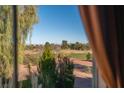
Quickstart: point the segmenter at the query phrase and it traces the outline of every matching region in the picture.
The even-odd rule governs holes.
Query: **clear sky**
[[[39,20],[38,24],[34,25],[33,28],[32,36],[31,41],[32,39],[32,44],[43,44],[48,41],[48,42],[53,43],[61,44],[62,40],[66,40],[70,43],[76,42],[76,41],[84,43],[88,42],[87,41],[87,40],[83,25],[82,24],[78,8],[78,6],[70,6],[63,5],[65,6],[60,5],[56,6],[52,5],[51,6],[41,5],[43,6],[38,6],[38,14]],[[26,43],[29,44],[29,39],[27,39]]]

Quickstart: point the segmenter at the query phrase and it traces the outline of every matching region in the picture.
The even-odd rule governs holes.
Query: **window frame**
[[[19,35],[17,35],[18,29],[18,23],[17,25],[18,21],[18,10],[16,5],[14,5],[12,6],[13,16],[13,39],[14,37],[13,42],[14,40],[13,45],[14,51],[13,49],[14,53],[13,51],[14,54],[13,65],[13,86],[14,88],[18,88],[18,40],[17,36]]]

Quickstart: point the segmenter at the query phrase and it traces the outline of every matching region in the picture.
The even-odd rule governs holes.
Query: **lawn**
[[[76,58],[82,60],[87,60],[86,57],[87,53],[72,53],[65,55],[70,58]]]

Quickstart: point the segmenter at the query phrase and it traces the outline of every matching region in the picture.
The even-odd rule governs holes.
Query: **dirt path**
[[[75,78],[74,87],[77,88],[91,88],[92,86],[92,73],[91,72],[89,73],[88,71],[88,74],[85,70],[84,72],[85,67],[88,67],[86,66],[91,67],[92,67],[92,62],[86,61],[81,61],[77,59],[70,59],[73,61],[75,69],[74,67],[74,71]]]
[[[28,65],[24,65],[20,64],[19,67],[19,73],[18,71],[19,75],[19,82],[21,80],[25,80],[28,75],[29,77],[29,70],[27,66]],[[37,67],[35,66],[31,66],[31,72],[33,73],[37,73]]]

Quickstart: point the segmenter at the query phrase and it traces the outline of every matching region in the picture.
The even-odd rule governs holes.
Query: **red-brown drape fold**
[[[81,17],[83,21],[84,26],[89,40],[89,42],[93,51],[94,56],[96,59],[96,64],[99,70],[101,75],[105,82],[108,88],[109,87],[124,87],[124,7],[122,6],[80,6],[80,11]]]

